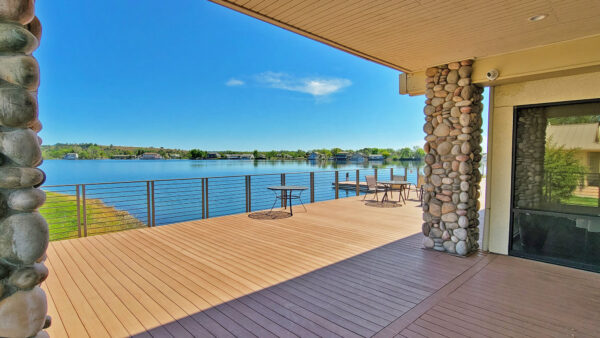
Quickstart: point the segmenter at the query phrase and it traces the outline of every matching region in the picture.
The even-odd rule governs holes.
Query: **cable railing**
[[[57,240],[83,237],[130,229],[149,227],[208,218],[271,209],[275,200],[274,193],[266,188],[270,186],[289,185],[304,186],[309,188],[301,194],[303,204],[361,195],[368,191],[364,176],[373,175],[380,180],[388,180],[398,175],[416,185],[418,179],[418,170],[412,169],[417,175],[410,175],[411,169],[401,168],[391,168],[379,169],[370,169],[348,169],[329,171],[300,172],[196,178],[170,179],[64,185],[49,185],[41,187],[47,194],[47,201],[40,210],[49,224],[51,240]],[[274,207],[284,206],[282,201]]]

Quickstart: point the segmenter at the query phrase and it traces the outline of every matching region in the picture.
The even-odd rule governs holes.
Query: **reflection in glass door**
[[[600,100],[584,101],[522,107],[516,107],[515,112],[513,147],[513,167],[510,254],[600,272]]]

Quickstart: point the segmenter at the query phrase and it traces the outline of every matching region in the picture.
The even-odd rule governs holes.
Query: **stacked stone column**
[[[34,0],[0,0],[0,337],[43,337],[48,335],[42,330],[50,324],[47,314],[46,294],[39,286],[49,274],[44,264],[46,249],[48,245],[48,227],[46,221],[36,210],[45,202],[45,193],[38,188],[44,181],[44,173],[37,168],[42,162],[40,147],[41,141],[37,135],[42,126],[38,120],[37,91],[39,84],[39,71],[37,61],[30,55],[38,47],[41,34],[41,26],[34,14]]]
[[[479,223],[478,217],[481,175],[479,168],[481,157],[482,94],[483,89],[471,83],[472,60],[465,60],[427,69],[425,120],[424,130],[427,135],[424,148],[426,152],[425,181],[423,201],[423,222],[422,230],[425,237],[423,241],[424,247],[459,255],[466,255],[478,249]]]
[[[522,208],[537,208],[543,199],[544,156],[545,152],[547,119],[545,114],[541,113],[539,108],[522,109],[519,112],[517,124],[516,157],[514,192],[514,202],[517,207]]]

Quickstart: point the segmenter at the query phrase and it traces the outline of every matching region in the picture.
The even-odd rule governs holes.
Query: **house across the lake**
[[[162,159],[162,157],[160,154],[156,153],[152,153],[148,152],[150,153],[144,153],[141,157],[142,160],[153,160]]]
[[[311,161],[315,161],[319,159],[321,156],[322,155],[318,153],[313,151],[313,152],[309,154],[311,155],[308,155],[307,159]]]
[[[113,155],[112,154],[111,159],[118,159],[122,160],[127,159],[135,159],[136,157],[136,155]]]
[[[226,157],[227,159],[244,160],[252,160],[254,159],[254,155],[252,154],[227,154]]]
[[[351,161],[354,162],[364,162],[365,160],[365,156],[360,153],[353,153],[350,158]]]
[[[208,153],[207,156],[208,159],[217,159],[221,158],[221,155],[219,153],[215,152],[210,152],[212,153]]]
[[[379,154],[370,154],[368,158],[369,161],[383,161],[385,159],[383,155]]]
[[[349,153],[347,152],[340,152],[334,155],[335,162],[336,161],[348,161],[348,160],[350,157]]]
[[[68,153],[64,155],[63,159],[68,160],[77,160],[79,157],[77,153]]]

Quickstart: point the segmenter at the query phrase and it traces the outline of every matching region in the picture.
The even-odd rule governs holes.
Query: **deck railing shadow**
[[[47,193],[47,201],[40,211],[48,222],[51,240],[69,239],[145,227],[151,227],[181,222],[269,209],[273,204],[274,195],[266,187],[284,185],[299,185],[309,188],[301,194],[303,203],[309,203],[363,195],[366,191],[365,175],[374,175],[381,180],[388,180],[395,175],[403,175],[411,184],[416,184],[419,175],[410,174],[406,168],[392,168],[381,169],[374,168],[362,169],[343,169],[331,171],[297,172],[266,174],[156,180],[62,185],[48,185],[41,187]]]

